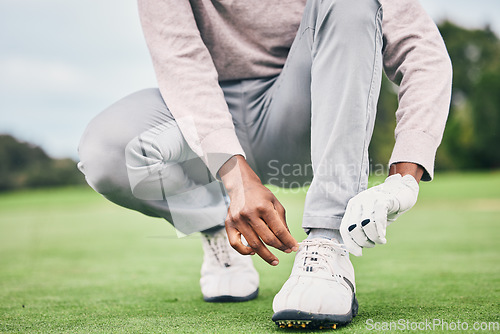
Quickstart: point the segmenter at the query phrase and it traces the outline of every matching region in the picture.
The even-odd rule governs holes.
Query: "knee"
[[[98,119],[94,119],[88,126],[80,141],[78,152],[80,160],[78,166],[84,175],[88,184],[99,193],[106,196],[112,194],[121,193],[129,191],[129,187],[124,158],[124,140],[117,131],[110,131],[110,126],[104,126]]]
[[[125,163],[129,182],[131,190],[134,196],[141,199],[150,200],[160,200],[186,190],[190,183],[181,164],[192,158],[180,132],[175,123],[171,122],[160,125],[147,131],[132,139],[126,146],[124,151],[125,155]]]
[[[128,143],[140,133],[159,123],[170,121],[172,117],[162,99],[158,89],[146,89],[129,95],[118,101],[96,116],[88,125],[80,141],[78,150],[80,159],[79,168],[85,175],[88,183],[97,191],[102,194],[108,194],[116,192],[130,192],[130,188],[125,161],[125,153]]]
[[[107,197],[112,195],[130,192],[126,171],[122,171],[119,163],[103,151],[99,150],[91,150],[81,149],[80,160],[78,167],[85,176],[87,183],[97,192]]]
[[[381,6],[378,0],[319,0],[319,1],[323,7],[319,12],[318,22],[322,25],[326,23],[334,25],[338,33],[349,38],[353,38],[353,35],[357,32],[366,31],[367,27],[373,26],[377,24],[377,20],[381,22]]]
[[[349,20],[359,23],[373,22],[375,18],[378,11],[381,7],[379,0],[330,0],[332,3],[332,9],[336,17],[344,17]],[[328,0],[321,0],[326,1]]]
[[[158,214],[148,205],[138,200],[133,196],[124,160],[124,150],[121,145],[117,145],[116,141],[109,140],[108,136],[95,134],[92,136],[84,136],[80,142],[79,151],[80,160],[78,166],[85,176],[87,183],[96,191],[112,202],[121,206],[138,211],[150,216],[158,217]]]

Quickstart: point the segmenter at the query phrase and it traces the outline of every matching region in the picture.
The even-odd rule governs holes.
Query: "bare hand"
[[[277,265],[279,261],[275,255],[267,249],[266,244],[288,253],[298,250],[298,243],[290,233],[286,223],[285,210],[281,204],[268,188],[264,186],[242,156],[234,156],[220,168],[219,174],[228,192],[230,199],[230,205],[225,223],[228,237],[231,246],[243,255],[252,255],[256,253],[271,265]],[[241,235],[246,239],[248,246],[242,244]]]

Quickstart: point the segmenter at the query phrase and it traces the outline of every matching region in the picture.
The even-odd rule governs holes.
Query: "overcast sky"
[[[141,32],[135,0],[88,0],[84,1],[66,0],[0,0],[0,133],[8,133],[41,146],[53,157],[76,157],[79,138],[89,120],[107,106],[129,93],[156,85],[150,58]],[[465,27],[483,27],[488,23],[500,36],[500,0],[420,0],[437,23],[446,17]]]

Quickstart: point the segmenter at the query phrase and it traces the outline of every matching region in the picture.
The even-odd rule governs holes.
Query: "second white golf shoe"
[[[259,277],[258,273],[254,267],[251,256],[245,256],[240,254],[229,245],[225,229],[223,227],[215,233],[206,234],[202,233],[202,241],[204,253],[204,259],[201,271],[200,285],[204,300],[208,302],[239,302],[251,300],[257,297],[259,284]]]

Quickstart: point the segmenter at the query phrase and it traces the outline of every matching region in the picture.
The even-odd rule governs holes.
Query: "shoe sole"
[[[258,296],[259,288],[249,295],[241,297],[226,295],[211,297],[203,297],[204,301],[209,302],[217,303],[238,302],[242,302],[249,301],[254,299]]]
[[[306,328],[313,329],[311,328],[326,329],[335,329],[339,326],[345,325],[351,322],[354,317],[358,314],[358,302],[354,294],[350,313],[342,315],[322,314],[310,313],[292,309],[276,312],[271,319],[281,328]]]

